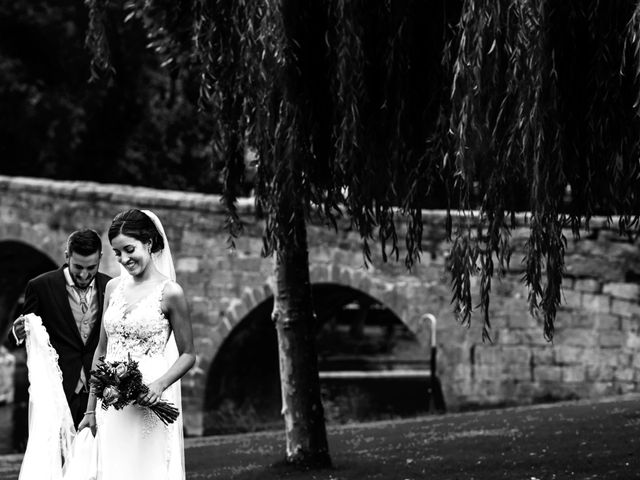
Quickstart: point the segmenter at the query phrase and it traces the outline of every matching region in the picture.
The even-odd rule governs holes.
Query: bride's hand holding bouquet
[[[177,418],[179,413],[177,408],[172,404],[161,399],[163,389],[159,382],[153,382],[148,386],[143,383],[142,374],[138,367],[138,363],[129,357],[126,361],[105,362],[104,357],[100,357],[100,362],[91,373],[91,390],[97,398],[102,399],[102,409],[106,410],[110,407],[120,410],[126,406],[135,403],[148,408],[153,412],[166,424],[173,423]],[[88,411],[87,423],[90,427],[92,417],[95,426],[95,412]]]
[[[166,387],[162,385],[159,381],[154,381],[147,386],[148,390],[147,392],[141,392],[135,402],[143,406],[151,407],[162,401],[161,398],[163,392],[165,391]]]

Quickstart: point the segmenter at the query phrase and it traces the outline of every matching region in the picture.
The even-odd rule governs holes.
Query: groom
[[[51,344],[58,354],[58,361],[63,377],[63,388],[76,428],[85,413],[88,397],[88,380],[94,353],[99,339],[105,287],[110,277],[98,271],[102,253],[102,243],[98,234],[92,229],[83,229],[72,233],[68,238],[65,256],[67,262],[59,269],[45,273],[28,282],[25,292],[25,298],[21,316],[14,321],[9,340],[11,346],[22,345],[26,336],[24,314],[33,313],[42,318],[42,322],[49,335]]]

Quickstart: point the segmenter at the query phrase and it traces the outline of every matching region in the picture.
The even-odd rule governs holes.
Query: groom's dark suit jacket
[[[22,311],[23,314],[33,313],[41,317],[43,324],[49,335],[51,344],[58,354],[58,361],[63,377],[63,388],[68,401],[76,389],[80,376],[80,369],[83,368],[87,379],[89,379],[93,355],[98,343],[102,316],[105,287],[110,277],[99,272],[95,278],[95,290],[93,294],[97,296],[98,306],[97,318],[85,345],[82,340],[69,303],[64,272],[65,265],[59,269],[45,273],[28,282],[25,293],[25,299]],[[16,346],[15,339],[10,331],[9,340],[11,345]]]

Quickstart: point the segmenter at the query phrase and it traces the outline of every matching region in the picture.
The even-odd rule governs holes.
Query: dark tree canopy
[[[254,149],[258,154],[257,201],[266,215],[266,251],[292,240],[291,198],[298,199],[306,217],[317,215],[329,223],[346,214],[363,237],[365,257],[373,240],[380,242],[383,251],[398,256],[398,218],[407,221],[406,262],[409,267],[421,254],[421,209],[439,203],[464,212],[472,221],[448,225],[452,239],[452,285],[456,309],[466,323],[473,308],[469,276],[480,274],[480,305],[488,328],[491,279],[506,267],[510,259],[509,237],[515,211],[527,210],[530,230],[524,280],[530,288],[530,310],[543,321],[546,337],[553,335],[553,320],[560,301],[566,234],[577,234],[593,215],[618,216],[621,232],[637,231],[639,207],[638,119],[636,105],[640,22],[635,0],[569,0],[561,2],[542,0],[387,1],[289,0],[258,2],[199,0],[194,9],[194,54],[200,59],[203,76],[201,101],[210,118],[214,151],[225,163],[225,195],[233,225],[240,225],[233,206],[244,171],[246,149]],[[177,45],[168,16],[155,16],[147,25],[151,38],[162,37],[165,45]],[[141,12],[151,4],[177,15],[186,8],[182,3],[144,2]]]
[[[147,47],[148,42],[142,20],[134,15],[124,22],[130,10],[117,9],[108,25],[112,63],[119,75],[97,77],[89,83],[91,52],[84,46],[89,19],[87,8],[80,2],[68,0],[46,0],[35,2],[16,0],[0,5],[0,103],[2,110],[0,121],[0,173],[4,174],[134,184],[164,188],[217,192],[221,190],[221,163],[212,155],[210,144],[211,126],[198,112],[199,72],[197,68],[173,68],[169,65],[162,66],[163,55]],[[185,67],[190,57],[188,51],[178,57]],[[243,185],[241,191],[248,192],[247,187]]]

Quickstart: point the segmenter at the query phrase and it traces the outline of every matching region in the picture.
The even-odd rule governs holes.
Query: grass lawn
[[[279,432],[186,439],[187,480],[231,479],[236,480],[350,480],[373,479],[398,480],[559,480],[563,479],[624,480],[640,479],[640,395],[590,401],[582,401],[445,415],[390,422],[381,422],[329,428],[329,441],[334,468],[317,471],[301,471],[282,465],[285,437]],[[21,455],[0,456],[0,480],[14,480],[18,478]]]
[[[525,480],[577,479],[620,480],[640,479],[640,396],[588,402],[573,402],[446,415],[394,422],[381,422],[333,428],[328,432],[334,468],[320,471],[301,471],[282,465],[284,438],[280,432],[189,440],[187,455],[188,479],[274,480],[278,479],[303,480],[407,479],[468,480],[518,479]]]

